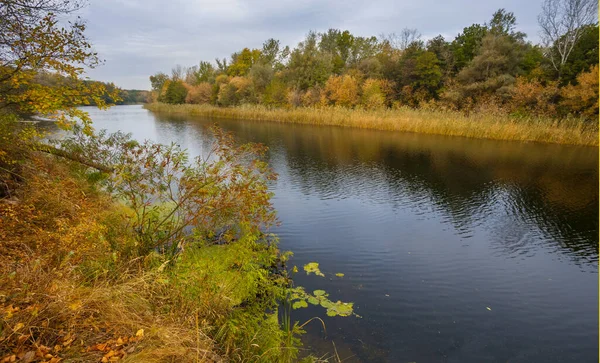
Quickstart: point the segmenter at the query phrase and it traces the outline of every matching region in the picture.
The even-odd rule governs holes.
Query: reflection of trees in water
[[[531,144],[384,132],[364,130],[230,120],[215,120],[225,129],[233,131],[240,140],[261,142],[284,153],[272,161],[277,164],[281,163],[301,192],[325,198],[352,196],[375,203],[390,203],[396,207],[403,207],[407,200],[413,200],[415,209],[432,202],[458,231],[467,235],[478,225],[506,225],[507,228],[493,228],[499,243],[506,241],[504,248],[510,253],[515,249],[527,249],[528,244],[541,239],[552,240],[585,260],[597,261],[598,243],[598,156],[596,148],[569,147],[557,145]],[[515,229],[534,224],[542,234],[533,239],[526,238],[515,244]],[[211,125],[214,121],[190,123],[196,129]]]

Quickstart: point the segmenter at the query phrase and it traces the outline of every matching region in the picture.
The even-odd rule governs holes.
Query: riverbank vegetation
[[[62,28],[57,17],[68,17],[83,4],[77,1],[51,0],[21,1],[1,0],[0,79],[0,280],[0,362],[117,362],[224,362],[228,361],[289,362],[298,360],[303,324],[293,321],[291,310],[320,304],[330,316],[352,316],[352,303],[332,302],[323,290],[308,292],[293,286],[285,264],[291,254],[279,251],[276,237],[267,231],[276,221],[267,184],[276,177],[262,158],[265,149],[260,145],[237,145],[232,136],[214,128],[215,141],[207,159],[190,159],[186,152],[175,146],[132,140],[129,135],[93,130],[89,115],[76,106],[90,103],[104,108],[117,94],[103,83],[79,81],[84,66],[95,67],[99,62],[84,34],[85,26],[79,19]],[[58,140],[41,133],[21,116],[38,115],[54,119],[64,132]],[[49,73],[56,82],[42,81]]]
[[[175,66],[170,75],[160,72],[150,77],[153,101],[159,103],[204,105],[200,107],[170,107],[150,104],[151,111],[188,112],[210,116],[221,116],[331,125],[339,125],[501,139],[542,141],[597,145],[598,115],[598,48],[597,1],[545,0],[539,18],[542,37],[542,44],[527,42],[525,34],[517,30],[517,22],[513,13],[500,8],[486,23],[469,25],[451,41],[438,36],[423,42],[417,30],[405,29],[398,35],[362,37],[335,28],[322,33],[310,32],[293,50],[270,38],[258,49],[245,48],[232,54],[230,59],[217,59],[215,64],[204,61],[193,67]],[[557,29],[550,24],[562,24]]]
[[[317,108],[302,107],[294,108],[271,108],[260,105],[245,105],[234,107],[220,107],[209,105],[172,105],[160,103],[144,104],[145,109],[158,113],[266,121],[333,126],[343,126],[393,131],[400,131],[491,139],[544,142],[581,145],[598,145],[598,135],[597,128],[576,118],[568,118],[559,121],[540,117],[518,118],[507,118],[504,114],[490,113],[472,113],[468,114],[452,111],[443,111],[432,109],[417,109],[406,107],[395,109],[368,110],[337,107]]]

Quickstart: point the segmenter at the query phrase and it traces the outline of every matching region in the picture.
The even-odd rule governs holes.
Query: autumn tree
[[[357,81],[354,77],[347,75],[342,76],[331,76],[326,83],[324,91],[329,101],[334,105],[346,107],[353,107],[359,102],[359,86]]]
[[[561,93],[563,98],[561,102],[561,106],[565,107],[567,111],[584,116],[595,122],[598,122],[599,102],[599,76],[598,65],[594,65],[588,72],[581,73],[577,78],[577,85],[569,85],[563,88]]]
[[[85,24],[78,17],[64,26],[58,19],[62,16],[69,17],[73,13],[82,8],[85,2],[74,0],[0,0],[0,109],[5,112],[12,111],[24,114],[45,114],[63,121],[76,117],[85,122],[89,121],[87,114],[75,107],[79,105],[93,103],[101,107],[105,105],[101,97],[106,91],[101,83],[85,83],[77,81],[84,71],[84,67],[94,68],[101,62],[85,35]],[[61,75],[60,82],[52,86],[37,83],[35,78],[41,71]]]
[[[250,50],[249,48],[245,48],[241,51],[232,54],[231,59],[230,65],[227,69],[227,74],[231,76],[243,76],[247,75],[252,66],[258,62],[261,56],[261,51],[257,49]]]
[[[207,82],[203,82],[196,85],[186,85],[187,93],[185,100],[185,103],[196,104],[207,104],[211,102],[212,88],[211,84]]]

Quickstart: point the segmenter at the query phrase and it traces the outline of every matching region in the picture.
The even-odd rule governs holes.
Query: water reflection
[[[493,229],[496,242],[503,244],[508,254],[526,253],[527,243],[541,238],[550,243],[556,243],[557,252],[565,252],[579,261],[595,264],[598,254],[598,167],[598,149],[442,137],[414,134],[403,134],[336,128],[319,128],[269,123],[243,122],[232,120],[212,120],[236,134],[242,140],[262,142],[276,149],[274,154],[282,158],[292,183],[304,194],[324,200],[331,199],[357,198],[368,203],[390,203],[396,208],[413,207],[417,214],[424,203],[433,203],[433,210],[443,213],[443,222],[451,223],[458,233],[467,238],[472,235],[473,229],[487,223]],[[181,132],[175,138],[182,139],[186,137],[186,128],[193,127],[206,138],[206,126],[212,122],[204,120],[194,123],[183,122],[181,117],[162,117],[158,120]],[[528,225],[527,231],[510,228],[520,224]],[[535,236],[528,237],[531,227],[536,227]]]
[[[157,117],[133,105],[91,114],[97,127],[132,132],[135,138],[177,143],[197,155],[206,150],[212,140],[208,129],[215,121],[242,141],[262,142],[270,147],[269,161],[280,177],[271,187],[275,193],[274,203],[283,225],[275,231],[280,235],[282,247],[296,253],[293,262],[299,265],[316,259],[327,273],[345,272],[344,279],[320,279],[299,274],[295,280],[309,289],[325,289],[336,299],[353,301],[362,319],[324,318],[327,325],[326,337],[317,326],[310,326],[306,344],[318,351],[332,351],[331,339],[350,362],[449,362],[482,361],[504,362],[597,361],[598,340],[597,321],[598,201],[598,148],[504,142],[361,130],[228,120],[195,119],[187,117]],[[318,308],[294,312],[300,321],[323,314]]]

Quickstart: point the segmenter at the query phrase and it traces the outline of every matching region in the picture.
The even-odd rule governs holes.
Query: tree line
[[[229,59],[216,59],[214,63],[203,61],[191,67],[175,66],[169,74],[158,72],[150,77],[153,101],[175,104],[209,104],[221,106],[234,106],[244,104],[261,104],[273,107],[315,107],[334,106],[371,109],[407,107],[424,107],[447,110],[498,112],[520,116],[568,117],[572,115],[596,120],[598,113],[598,45],[597,0],[544,0],[539,17],[541,43],[535,44],[526,40],[526,34],[517,30],[517,20],[514,14],[504,9],[498,9],[486,23],[469,25],[451,41],[439,35],[424,42],[416,29],[404,29],[398,34],[365,37],[354,35],[346,30],[331,29],[321,33],[312,31],[293,49],[274,39],[269,39],[258,49],[245,48],[232,54]]]

